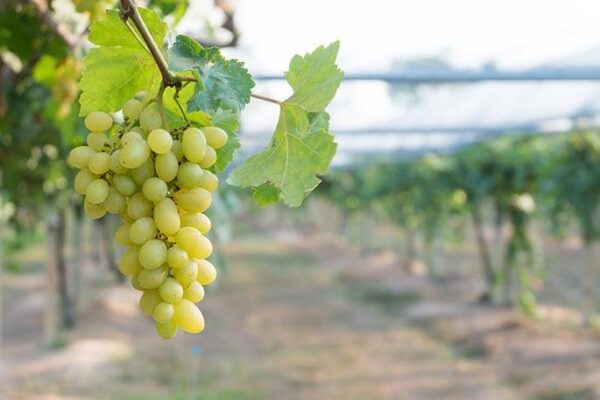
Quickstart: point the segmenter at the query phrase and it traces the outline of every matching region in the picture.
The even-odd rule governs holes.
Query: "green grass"
[[[389,311],[408,306],[417,302],[421,299],[421,295],[418,293],[410,291],[400,291],[374,286],[354,284],[348,287],[347,289],[350,294],[350,296],[360,301],[377,306]]]
[[[592,390],[588,388],[584,388],[566,389],[558,388],[558,389],[549,391],[539,394],[532,398],[532,400],[592,400],[595,398]]]

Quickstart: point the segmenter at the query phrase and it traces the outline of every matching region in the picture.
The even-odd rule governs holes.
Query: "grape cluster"
[[[139,97],[129,100],[123,107],[124,124],[115,130],[112,116],[103,112],[92,112],[85,119],[85,126],[90,132],[87,137],[87,145],[74,148],[68,156],[68,163],[79,170],[74,181],[75,192],[85,196],[84,207],[86,214],[94,219],[102,218],[107,212],[120,215],[122,223],[115,232],[115,240],[127,249],[118,262],[120,271],[131,278],[131,286],[143,292],[139,304],[143,312],[155,320],[157,334],[166,339],[174,337],[178,327],[188,333],[198,333],[204,329],[204,317],[196,305],[204,296],[204,287],[216,279],[216,269],[207,259],[212,253],[212,244],[205,235],[211,228],[211,220],[203,213],[211,206],[212,194],[218,187],[218,178],[209,169],[217,160],[216,150],[227,143],[227,133],[218,127],[202,127],[187,126],[170,131],[163,129],[163,119],[157,107],[144,105]]]

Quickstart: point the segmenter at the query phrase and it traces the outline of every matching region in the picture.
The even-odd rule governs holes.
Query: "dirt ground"
[[[180,334],[171,342],[156,337],[152,324],[137,309],[138,295],[126,285],[111,284],[97,276],[110,274],[92,265],[85,266],[87,281],[75,329],[64,333],[52,348],[43,345],[45,294],[41,257],[30,255],[32,265],[21,273],[3,277],[4,311],[0,365],[0,400],[98,399],[145,400],[345,399],[421,399],[492,400],[515,399],[548,400],[600,399],[600,334],[576,329],[578,314],[558,306],[541,306],[542,321],[529,320],[509,310],[475,304],[479,281],[475,274],[447,273],[435,281],[404,271],[397,255],[389,251],[366,254],[338,240],[276,231],[237,239],[218,249],[227,261],[217,285],[208,292],[201,306],[208,326],[203,334],[193,336]],[[462,255],[458,252],[448,255],[449,262],[460,262]]]

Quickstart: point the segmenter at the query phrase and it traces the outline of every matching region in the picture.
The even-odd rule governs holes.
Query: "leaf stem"
[[[280,106],[283,106],[283,102],[269,97],[253,93],[251,93],[251,97],[258,99],[276,104]]]

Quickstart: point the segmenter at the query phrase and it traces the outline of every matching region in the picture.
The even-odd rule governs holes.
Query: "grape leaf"
[[[213,168],[215,171],[220,172],[224,171],[226,167],[233,159],[234,152],[240,147],[239,137],[236,134],[239,128],[239,115],[229,110],[218,109],[212,116],[212,124],[226,131],[228,135],[228,141],[224,146],[216,150],[217,154],[217,160]]]
[[[202,111],[214,114],[219,108],[236,112],[240,112],[250,100],[251,90],[255,83],[241,61],[233,60],[228,60],[222,57],[218,49],[214,48],[205,49],[191,38],[184,35],[178,35],[174,44],[169,49],[169,68],[174,71],[193,71],[199,80],[194,95],[187,103],[188,111]]]
[[[158,89],[161,79],[160,73],[151,56],[129,31],[116,10],[110,10],[105,18],[94,23],[90,29],[89,40],[99,47],[92,48],[84,60],[84,68],[80,85],[82,92],[80,99],[80,116],[86,115],[93,111],[114,112],[121,108],[123,104],[138,92],[144,90],[153,95]],[[155,41],[161,46],[164,41],[166,33],[166,25],[162,23],[157,13],[148,9],[138,8],[139,11]]]

